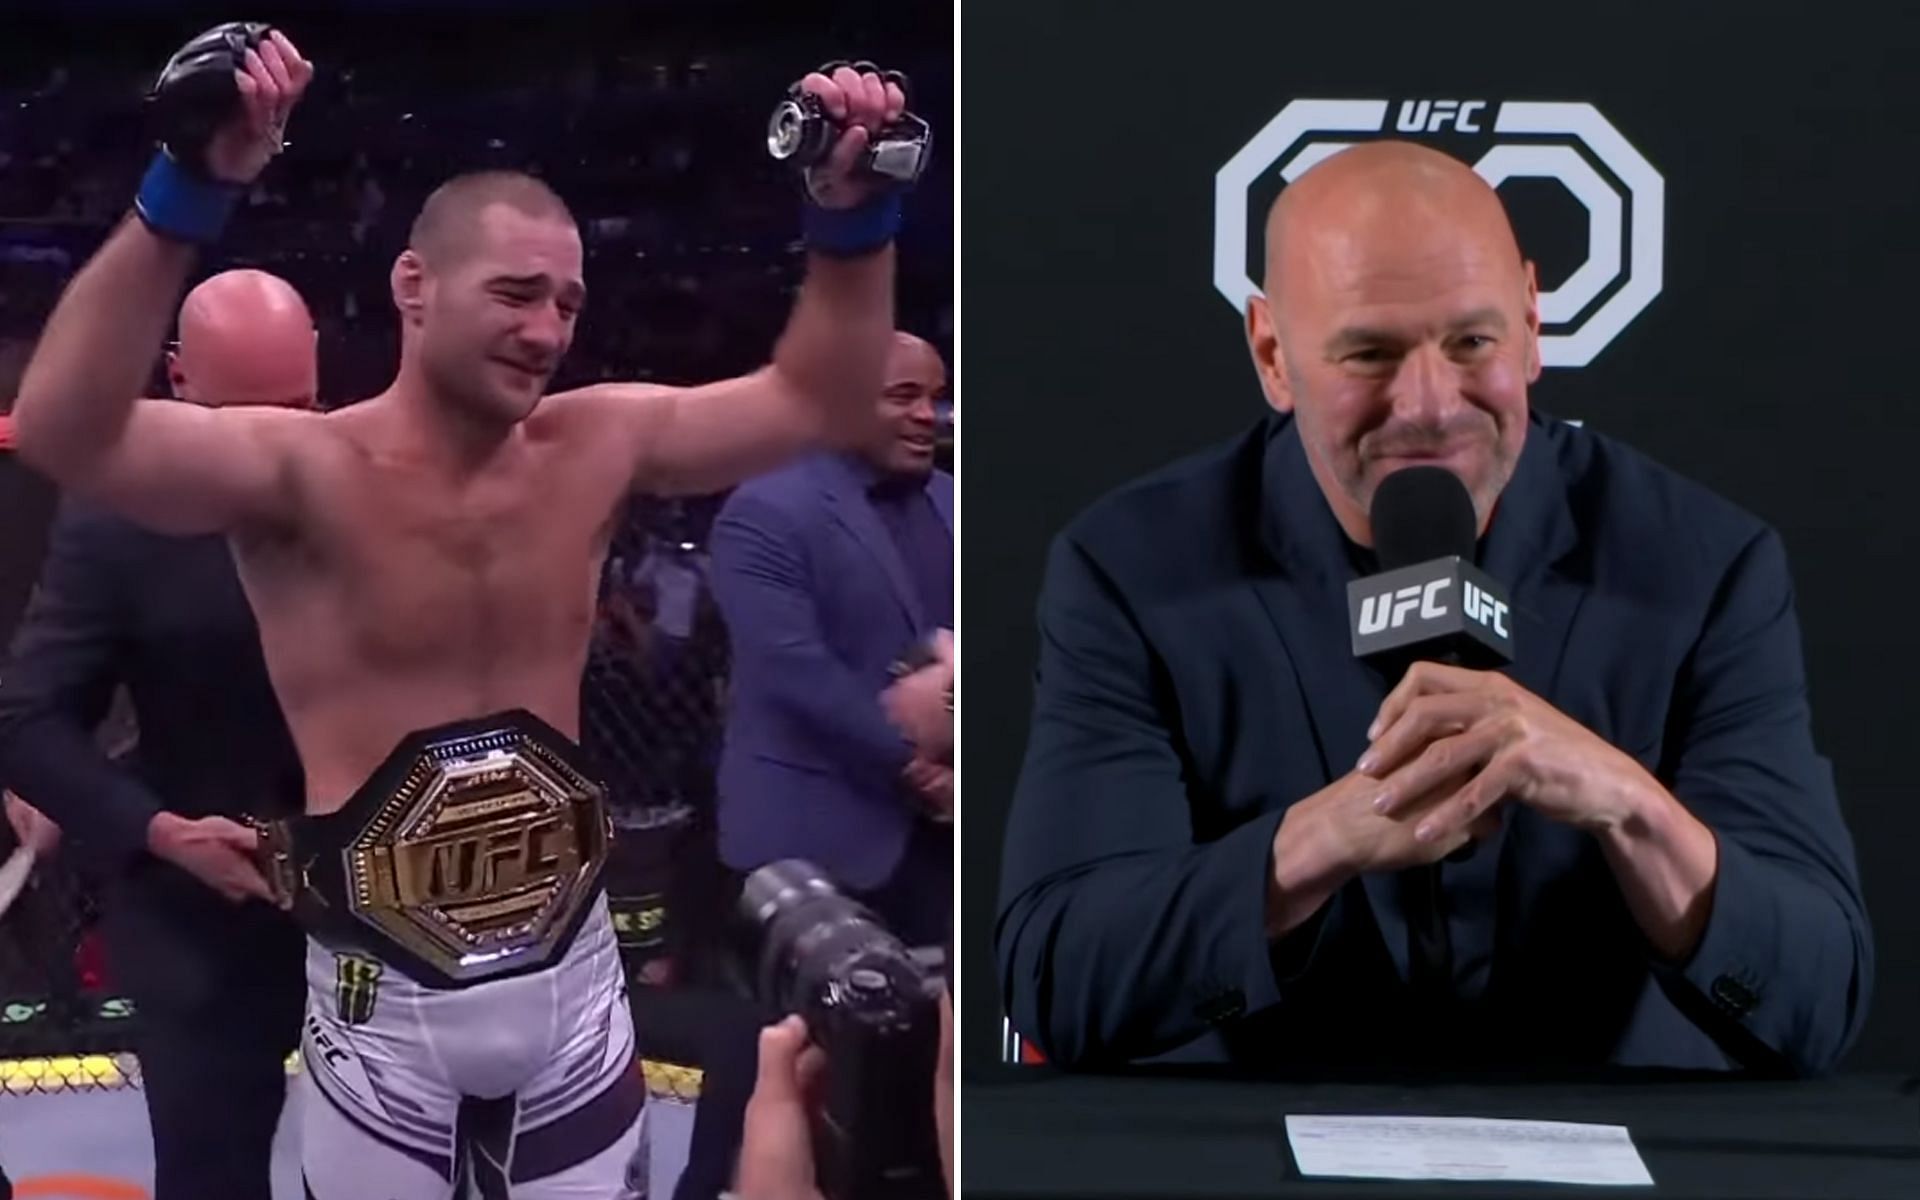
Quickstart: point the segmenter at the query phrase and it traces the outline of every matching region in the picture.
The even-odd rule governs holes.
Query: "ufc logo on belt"
[[[558,813],[529,823],[501,828],[482,828],[447,837],[395,845],[399,902],[405,906],[454,904],[481,900],[517,890],[530,883],[548,881],[568,869],[569,823]]]

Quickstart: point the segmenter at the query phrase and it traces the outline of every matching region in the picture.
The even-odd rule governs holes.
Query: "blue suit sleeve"
[[[832,653],[823,636],[804,553],[785,513],[763,500],[735,493],[716,520],[711,536],[712,590],[727,623],[736,664],[751,664],[735,674],[752,677],[789,720],[809,731],[821,751],[850,773],[889,784],[898,780],[913,756],[912,744],[886,718],[878,693]]]
[[[1814,747],[1799,631],[1784,547],[1770,530],[1748,545],[1729,571],[1683,674],[1677,711],[1685,723],[1670,790],[1717,835],[1720,862],[1704,939],[1685,965],[1657,968],[1668,994],[1744,1066],[1806,1074],[1830,1069],[1855,1038],[1865,1017],[1873,970],[1872,944],[1851,840],[1839,808],[1831,766]]]
[[[117,683],[123,625],[112,558],[98,527],[64,507],[51,535],[45,564],[0,676],[0,781],[59,824],[75,852],[110,870],[121,869],[146,848],[147,825],[163,805],[135,775],[113,764],[97,746],[91,733],[104,716]]]
[[[1283,984],[1311,970],[1319,947],[1341,922],[1339,897],[1276,946],[1268,943],[1264,922],[1271,847],[1282,813],[1268,812],[1210,840],[1197,840],[1161,666],[1110,579],[1068,536],[1053,547],[1039,606],[1040,650],[1028,749],[1007,826],[995,945],[1008,1015],[1014,1027],[1061,1065],[1091,1065],[1140,1058],[1188,1042],[1214,1025],[1273,1005]]]

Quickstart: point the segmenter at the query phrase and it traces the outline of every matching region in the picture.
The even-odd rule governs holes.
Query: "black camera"
[[[845,127],[833,119],[819,99],[795,83],[769,119],[767,145],[771,158],[802,168],[810,168],[825,160]],[[930,158],[931,129],[924,120],[908,111],[872,138],[861,164],[867,172],[905,186],[918,181]],[[907,77],[899,71],[881,71],[875,64],[865,61],[853,63],[835,62],[822,65],[819,73],[831,76],[839,66],[849,66],[859,72],[877,74],[909,95]]]
[[[947,1200],[933,1111],[934,1075],[939,1042],[941,981],[865,908],[838,892],[818,868],[802,860],[783,860],[754,871],[746,880],[738,909],[746,934],[746,963],[761,1001],[781,1014],[799,1013],[827,1057],[824,1111],[814,1129],[817,1184],[827,1200]]]

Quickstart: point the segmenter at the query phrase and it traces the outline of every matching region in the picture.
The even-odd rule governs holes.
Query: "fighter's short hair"
[[[480,213],[491,204],[504,204],[530,217],[561,219],[575,224],[571,210],[553,189],[535,176],[512,170],[484,170],[457,175],[440,185],[428,196],[411,228],[408,247],[435,267],[458,259],[471,246]]]

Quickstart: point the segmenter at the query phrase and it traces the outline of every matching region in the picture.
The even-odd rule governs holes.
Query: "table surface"
[[[1920,1078],[1863,1075],[1806,1081],[1767,1081],[1647,1072],[1616,1072],[1580,1079],[1499,1078],[1320,1082],[1180,1077],[1162,1073],[1068,1076],[1044,1068],[1008,1067],[969,1074],[961,1088],[961,1183],[964,1196],[1008,1200],[1285,1197],[1448,1197],[1551,1198],[1619,1195],[1722,1200],[1920,1200]],[[1576,1121],[1626,1125],[1655,1182],[1654,1188],[1597,1188],[1567,1185],[1302,1179],[1293,1163],[1283,1124],[1287,1114],[1441,1115]]]

